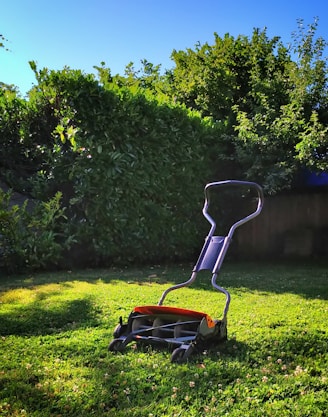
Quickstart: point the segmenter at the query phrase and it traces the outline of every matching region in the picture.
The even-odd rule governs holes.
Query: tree
[[[183,102],[189,107],[196,108],[201,111],[204,116],[211,116],[218,120],[228,120],[233,125],[235,118],[232,107],[238,105],[243,111],[252,112],[258,100],[256,92],[260,87],[270,89],[277,93],[277,84],[273,87],[270,82],[273,78],[277,80],[289,58],[285,47],[284,49],[277,36],[270,40],[266,34],[266,30],[261,31],[255,29],[251,39],[245,36],[238,36],[236,39],[228,34],[221,38],[215,33],[214,45],[205,44],[196,46],[194,51],[190,49],[186,51],[173,51],[172,56],[176,66],[172,71],[171,80],[172,94],[175,94],[178,100]],[[284,101],[284,89],[280,87],[279,101]]]
[[[261,181],[268,189],[277,188],[272,181],[266,181],[262,173],[267,172],[270,166],[275,170],[274,163],[278,156],[272,145],[270,151],[266,149],[264,154],[262,148],[267,139],[262,138],[264,132],[254,128],[252,122],[256,118],[259,122],[257,126],[275,117],[279,112],[280,107],[288,103],[288,85],[285,75],[291,63],[291,59],[287,49],[283,45],[278,37],[268,38],[265,30],[254,29],[251,39],[245,36],[232,37],[228,33],[221,39],[216,33],[214,45],[196,45],[195,51],[189,49],[185,51],[174,51],[172,56],[177,66],[172,71],[170,80],[172,92],[181,101],[191,108],[196,108],[205,116],[211,116],[225,127],[224,134],[226,155],[215,152],[215,159],[220,160],[230,161],[230,172],[235,176]],[[281,166],[278,170],[278,177],[281,170]],[[222,145],[218,151],[222,152]]]
[[[307,166],[319,170],[327,170],[327,66],[324,54],[326,43],[322,38],[316,36],[317,20],[306,29],[299,20],[299,31],[294,36],[293,49],[286,48],[278,37],[268,38],[265,30],[254,29],[251,39],[244,36],[233,37],[227,34],[221,39],[216,33],[214,45],[196,45],[195,50],[173,52],[172,57],[176,64],[168,79],[171,87],[171,95],[189,107],[198,109],[205,116],[210,115],[225,126],[226,156],[217,155],[218,159],[229,159],[234,162],[232,168],[241,177],[259,181],[269,193],[274,193],[291,186],[300,166]]]
[[[236,145],[237,154],[247,170],[247,176],[259,178],[271,193],[290,187],[301,166],[317,170],[327,170],[327,147],[328,143],[327,130],[327,68],[326,59],[322,58],[327,43],[321,38],[315,38],[317,26],[317,21],[310,25],[306,32],[301,20],[299,26],[299,32],[294,35],[294,42],[293,51],[296,55],[297,61],[289,61],[281,75],[286,80],[282,85],[285,90],[285,101],[271,101],[265,89],[259,91],[259,105],[254,113],[247,113],[236,106],[237,122],[235,128],[238,133],[238,139]]]
[[[318,25],[318,19],[315,19],[314,23],[308,26],[307,31],[304,25],[303,20],[299,20],[299,30],[294,35],[294,51],[297,55],[297,60],[295,73],[295,89],[293,93],[293,102],[298,103],[303,109],[303,117],[304,123],[298,139],[300,139],[296,145],[297,159],[306,166],[318,172],[323,171],[328,171],[328,79],[327,57],[324,54],[328,45],[328,42],[321,37],[316,37],[316,33]]]

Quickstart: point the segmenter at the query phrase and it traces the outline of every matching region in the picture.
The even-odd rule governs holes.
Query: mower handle
[[[213,236],[216,226],[215,222],[208,212],[208,208],[210,203],[210,199],[209,192],[210,188],[223,187],[241,187],[250,188],[256,190],[257,194],[258,202],[256,210],[242,219],[234,223],[231,227],[229,232],[228,237],[231,238],[236,228],[249,221],[258,215],[261,211],[263,207],[264,199],[263,190],[261,186],[254,182],[234,180],[227,180],[223,181],[208,183],[205,187],[205,200],[203,208],[203,213],[204,217],[208,220],[211,225],[211,228],[209,232],[209,236]]]
[[[258,202],[256,210],[245,217],[239,220],[232,225],[227,236],[223,237],[223,243],[217,258],[212,269],[212,278],[211,282],[213,287],[226,295],[226,302],[223,315],[223,320],[226,320],[227,315],[230,303],[230,293],[216,283],[217,277],[233,235],[236,228],[256,217],[261,212],[264,201],[263,189],[257,183],[245,181],[231,180],[222,181],[209,183],[205,187],[205,201],[203,209],[203,215],[208,220],[211,225],[211,228],[205,242],[209,242],[213,239],[218,238],[213,236],[214,232],[216,228],[216,224],[212,217],[208,214],[208,209],[210,201],[209,194],[209,189],[216,187],[242,187],[255,189],[257,193]],[[195,280],[198,272],[200,268],[195,266],[191,276],[187,281],[173,286],[164,291],[159,301],[158,305],[162,305],[168,293],[174,290],[191,285]],[[205,243],[203,250],[208,247]],[[204,269],[210,269],[208,268],[201,268]]]
[[[228,234],[224,239],[221,250],[212,270],[212,278],[211,282],[213,287],[219,291],[223,292],[226,296],[226,303],[223,315],[224,319],[226,318],[230,303],[230,293],[216,283],[219,271],[221,268],[222,264],[236,228],[249,221],[258,215],[259,215],[263,207],[264,197],[262,187],[253,182],[232,180],[227,180],[225,181],[208,183],[205,188],[205,201],[203,210],[203,214],[210,223],[211,228],[207,239],[211,239],[216,228],[216,223],[208,213],[209,201],[209,188],[224,186],[230,187],[231,186],[250,188],[256,190],[258,201],[257,207],[253,212],[236,222],[231,226]]]

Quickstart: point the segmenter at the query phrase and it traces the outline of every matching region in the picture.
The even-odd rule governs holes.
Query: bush
[[[227,155],[220,137],[222,125],[170,101],[164,96],[155,96],[137,88],[98,81],[94,76],[66,68],[61,71],[35,70],[39,84],[32,89],[19,119],[21,128],[14,138],[15,143],[22,143],[26,157],[25,163],[33,162],[33,171],[29,170],[23,188],[39,201],[56,201],[58,191],[62,194],[62,205],[69,220],[69,225],[58,206],[56,222],[64,233],[63,241],[70,241],[70,236],[75,235],[76,245],[62,265],[72,267],[82,259],[90,266],[134,262],[149,262],[154,263],[165,260],[189,259],[199,247],[203,239],[203,226],[207,227],[201,215],[203,200],[203,187],[207,181],[224,177],[226,162],[221,155]],[[34,242],[24,236],[25,254],[21,257],[35,267],[44,267],[58,261],[61,251],[57,244],[58,236],[46,235],[45,230],[49,231],[46,217],[39,216],[43,220],[28,218],[23,207],[25,224],[36,222],[35,228],[43,230],[42,237],[38,234],[37,241],[45,240],[43,255],[32,258]],[[13,211],[8,215],[15,224],[16,214],[21,222],[22,212]],[[16,118],[12,116],[9,121],[14,127]],[[9,141],[12,135],[6,134],[4,140]],[[15,232],[24,233],[15,226]],[[17,245],[18,239],[13,238],[13,242]],[[21,252],[16,247],[14,253]],[[220,158],[223,165],[218,166]],[[12,259],[8,253],[7,260]],[[74,261],[73,254],[78,256]]]
[[[64,238],[62,233],[63,223],[66,219],[64,215],[64,209],[60,207],[60,202],[61,196],[58,192],[53,198],[46,202],[36,203],[32,210],[27,208],[27,199],[22,206],[14,205],[10,204],[11,196],[11,192],[4,193],[0,188],[0,267],[9,272],[15,272],[24,269],[34,270],[49,267],[57,264],[60,259],[64,248],[68,248],[73,241],[72,237]]]
[[[111,84],[102,85],[91,76],[66,69],[61,72],[44,73],[37,90],[31,95],[30,102],[41,114],[46,114],[42,109],[51,109],[58,123],[51,133],[52,141],[45,149],[44,154],[46,162],[32,181],[37,198],[43,198],[59,190],[63,192],[63,197],[80,250],[83,246],[94,254],[93,262],[105,264],[121,262],[155,262],[165,259],[187,259],[199,247],[200,231],[199,223],[194,220],[198,217],[202,221],[200,212],[203,201],[203,186],[211,176],[212,149],[218,149],[218,127],[209,119],[202,119],[199,114],[168,102],[159,103],[153,98],[148,98],[138,91],[133,92],[127,88],[116,89]],[[89,255],[80,251],[84,259]]]

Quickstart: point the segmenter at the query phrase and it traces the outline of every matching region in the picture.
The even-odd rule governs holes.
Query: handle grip
[[[262,187],[258,184],[254,182],[234,180],[227,180],[221,181],[208,183],[205,187],[205,200],[203,209],[203,213],[204,217],[208,220],[211,225],[209,236],[212,236],[216,228],[216,224],[212,217],[208,214],[208,209],[210,202],[209,190],[212,188],[223,187],[242,187],[254,189],[257,193],[258,202],[256,210],[248,215],[242,219],[233,224],[230,229],[228,236],[232,236],[236,228],[249,221],[255,217],[259,215],[263,207],[264,201],[264,196]]]

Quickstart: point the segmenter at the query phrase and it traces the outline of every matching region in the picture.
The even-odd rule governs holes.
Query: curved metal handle
[[[213,268],[212,273],[213,273],[211,282],[213,287],[226,295],[226,302],[223,315],[223,320],[226,320],[229,308],[231,298],[229,292],[216,283],[219,271],[221,268],[224,258],[229,246],[236,228],[249,221],[258,215],[259,215],[263,207],[264,201],[263,188],[254,182],[231,180],[225,180],[227,181],[214,182],[207,184],[205,188],[205,201],[203,211],[205,218],[210,222],[211,226],[209,234],[210,239],[213,235],[216,227],[216,223],[208,213],[207,211],[209,206],[209,191],[210,187],[231,186],[253,188],[257,193],[258,202],[256,210],[240,220],[234,223],[230,228],[228,235],[224,238],[224,242],[220,253]]]
[[[223,319],[225,320],[228,312],[230,301],[230,295],[228,291],[221,287],[216,282],[217,276],[235,230],[239,226],[247,222],[258,215],[262,210],[264,198],[262,188],[257,184],[253,182],[230,180],[223,181],[208,183],[205,187],[205,201],[203,209],[203,214],[210,223],[211,227],[209,234],[206,239],[211,239],[214,233],[216,227],[216,223],[208,213],[208,209],[210,201],[209,196],[209,189],[213,187],[228,186],[243,186],[256,189],[258,198],[258,204],[255,211],[244,218],[238,221],[231,226],[229,233],[224,239],[224,242],[218,257],[212,271],[212,286],[226,295],[226,302]],[[164,291],[159,301],[158,305],[162,305],[168,293],[174,290],[191,285],[195,280],[197,276],[197,271],[193,270],[191,277],[187,281],[173,286]]]
[[[234,180],[227,180],[223,181],[208,183],[205,187],[205,200],[203,209],[203,213],[204,217],[208,220],[211,225],[209,236],[213,236],[216,226],[216,224],[214,220],[209,214],[207,210],[210,202],[209,189],[216,187],[245,187],[255,189],[257,193],[258,200],[258,204],[256,210],[252,213],[240,220],[233,224],[230,229],[228,236],[230,238],[233,234],[236,228],[247,222],[255,217],[260,214],[264,203],[264,199],[263,190],[261,186],[254,182]]]

